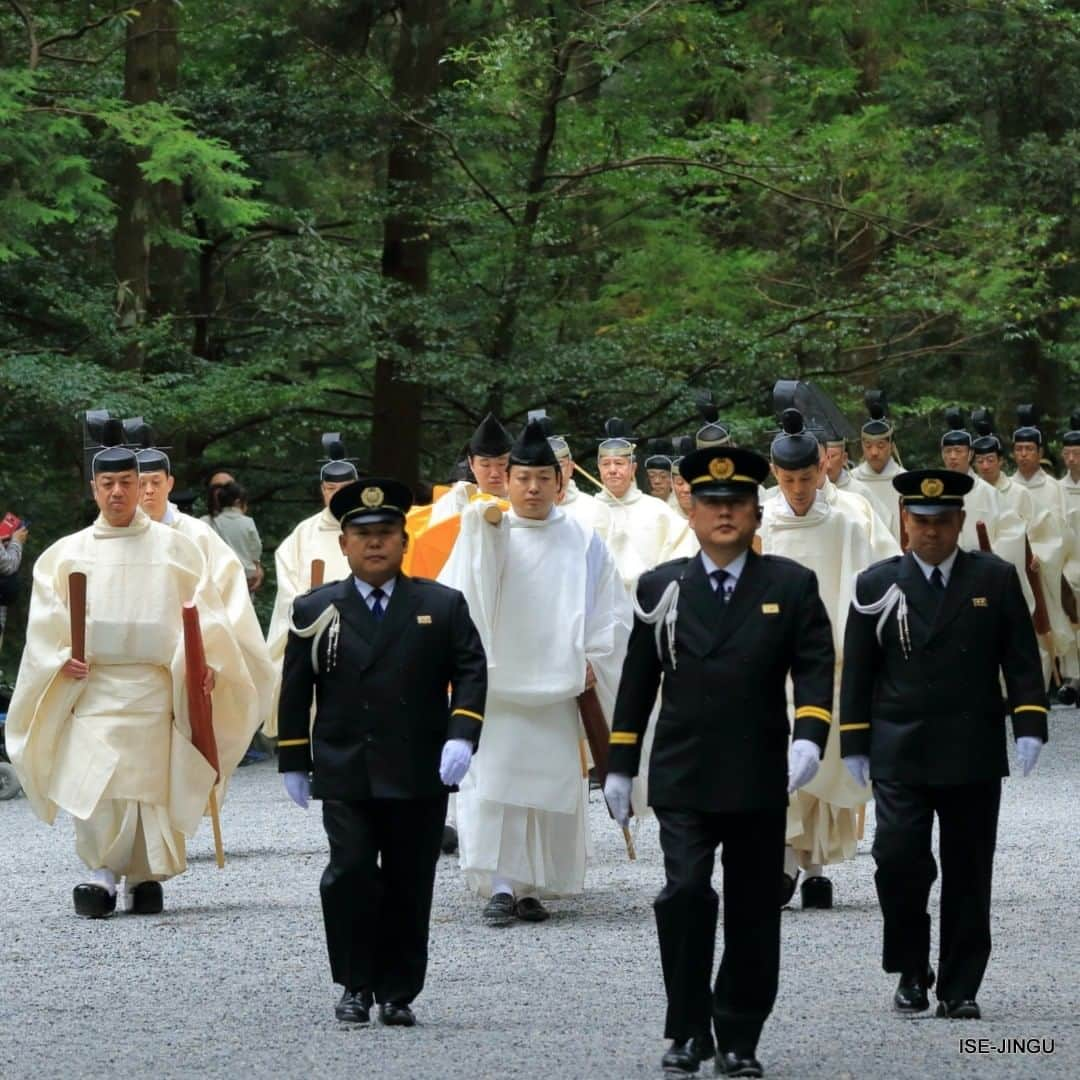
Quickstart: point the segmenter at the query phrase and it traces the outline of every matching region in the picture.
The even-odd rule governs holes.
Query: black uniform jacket
[[[637,597],[642,610],[653,610],[670,581],[680,580],[674,666],[663,630],[663,661],[658,657],[654,627],[635,618],[619,687],[611,737],[609,771],[637,775],[643,738],[663,675],[661,706],[654,737],[648,781],[651,806],[719,812],[746,811],[786,806],[789,727],[786,682],[789,672],[794,682],[796,713],[793,737],[811,739],[823,750],[831,721],[834,669],[832,631],[814,573],[787,558],[750,553],[730,601],[726,606],[714,591],[700,556],[665,563],[640,578]]]
[[[299,629],[309,626],[332,603],[340,613],[340,632],[333,657],[329,630],[322,634],[318,648],[318,675],[312,666],[312,640],[290,632],[286,648],[279,706],[279,771],[312,771],[312,795],[317,798],[348,801],[375,798],[432,798],[444,790],[438,773],[442,748],[448,737],[479,741],[487,688],[486,657],[462,593],[431,581],[399,575],[381,621],[374,618],[351,577],[316,589],[294,600],[293,622]],[[313,694],[317,705],[313,723],[309,717]]]
[[[906,595],[911,656],[905,659],[895,610],[883,626],[880,646],[876,635],[877,615],[863,615],[852,609],[846,625],[840,711],[842,755],[869,754],[872,778],[918,785],[964,784],[1008,776],[1005,726],[1006,704],[1003,700],[999,672],[1003,673],[1016,736],[1031,735],[1047,739],[1047,702],[1036,638],[1014,566],[991,554],[959,550],[943,597],[937,595],[910,553],[877,563],[858,576],[855,596],[862,605],[878,601],[895,582]]]

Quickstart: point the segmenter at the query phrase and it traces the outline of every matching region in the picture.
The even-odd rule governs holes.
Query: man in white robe
[[[1080,507],[1080,412],[1070,415],[1070,428],[1063,436],[1062,456],[1066,470],[1059,482],[1070,512],[1074,509]]]
[[[825,443],[826,457],[826,478],[840,491],[851,494],[857,494],[869,500],[873,500],[873,495],[864,483],[852,475],[846,441],[839,438],[827,438]]]
[[[586,782],[583,777],[577,697],[593,685],[609,717],[633,614],[613,560],[600,538],[554,505],[562,473],[540,425],[533,421],[514,445],[507,471],[511,512],[497,516],[490,507],[474,504],[464,510],[460,536],[439,581],[463,592],[488,656],[489,678],[483,740],[459,789],[458,804],[461,864],[469,889],[488,900],[483,916],[488,925],[505,925],[514,919],[539,922],[549,916],[540,899],[576,895],[583,891],[586,859]]]
[[[1043,439],[1040,429],[1032,423],[1024,423],[1013,433],[1013,454],[1017,469],[1011,479],[1030,496],[1034,512],[1026,526],[1042,585],[1042,591],[1050,623],[1050,640],[1040,634],[1040,645],[1045,650],[1052,646],[1061,678],[1071,680],[1080,675],[1075,630],[1065,612],[1062,595],[1062,576],[1071,560],[1076,542],[1069,512],[1068,497],[1059,481],[1045,472],[1041,466]],[[1022,419],[1035,419],[1021,412]]]
[[[852,472],[852,478],[863,485],[866,494],[871,498],[882,519],[895,539],[900,542],[900,519],[898,498],[892,486],[893,478],[905,471],[895,459],[894,427],[887,416],[884,394],[879,391],[870,391],[865,395],[870,417],[861,430],[861,446],[864,460]]]
[[[623,435],[610,435],[600,443],[597,462],[603,489],[597,496],[598,501],[610,511],[611,527],[606,539],[628,593],[632,594],[642,573],[685,552],[679,549],[687,543],[688,524],[664,502],[644,495],[635,481],[636,462],[634,442]],[[613,421],[608,421],[608,430],[612,430]]]
[[[140,505],[152,521],[168,526],[192,541],[204,558],[209,578],[220,597],[255,691],[255,697],[244,705],[246,714],[239,726],[261,728],[270,714],[272,696],[279,672],[271,660],[249,593],[244,567],[231,548],[212,527],[178,509],[168,498],[175,485],[169,456],[161,449],[145,447],[137,452],[140,484]]]
[[[323,506],[318,513],[301,521],[275,550],[276,596],[266,640],[270,658],[275,670],[271,688],[270,710],[262,730],[268,738],[277,738],[277,718],[282,666],[289,631],[290,613],[293,600],[311,589],[313,565],[320,560],[323,567],[323,585],[344,579],[350,572],[339,543],[340,526],[329,510],[330,500],[337,491],[356,480],[358,475],[355,464],[345,456],[345,448],[337,437],[323,436],[329,459],[320,468],[320,489]]]
[[[92,873],[74,889],[75,912],[84,917],[106,917],[115,910],[118,879],[126,878],[127,911],[149,915],[163,910],[161,882],[185,871],[185,839],[196,832],[215,782],[215,771],[190,740],[181,605],[193,601],[197,604],[208,666],[203,688],[212,692],[221,784],[225,783],[250,741],[256,719],[255,690],[198,547],[180,533],[153,522],[139,507],[138,465],[132,450],[118,445],[124,434],[119,421],[108,421],[105,447],[93,457],[93,492],[101,514],[91,527],[55,542],[36,562],[26,644],[6,724],[6,746],[34,812],[51,825],[60,809],[73,816],[77,853]],[[69,576],[76,571],[86,575],[85,661],[72,657]]]
[[[803,429],[803,419],[796,409],[784,412],[782,432],[771,446],[772,471],[777,481],[776,494],[764,504],[760,531],[762,554],[782,555],[816,572],[821,597],[832,625],[837,675],[831,724],[821,765],[813,780],[790,796],[787,824],[784,879],[780,900],[786,904],[793,894],[801,871],[804,875],[800,890],[802,908],[831,908],[834,888],[823,867],[852,859],[857,851],[859,810],[870,798],[869,788],[856,785],[840,759],[838,708],[839,679],[847,614],[856,576],[876,561],[865,519],[826,501],[819,486],[826,474],[824,445]]]
[[[576,467],[571,450],[565,436],[548,436],[549,443],[559,463],[562,479],[562,487],[557,498],[557,505],[568,515],[574,518],[587,528],[595,530],[605,542],[611,528],[611,511],[593,495],[580,489],[574,477]]]
[[[475,481],[459,480],[433,504],[428,523],[429,528],[459,513],[479,495],[504,499],[506,495],[506,468],[512,440],[508,432],[492,413],[488,413],[471,436],[467,448],[467,462]]]

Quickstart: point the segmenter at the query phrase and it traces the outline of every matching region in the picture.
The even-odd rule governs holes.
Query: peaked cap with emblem
[[[971,417],[972,426],[976,432],[976,436],[972,442],[972,449],[976,455],[983,455],[991,453],[1002,455],[1004,451],[1000,438],[994,433],[994,422],[992,414],[986,407],[973,410]]]
[[[864,401],[869,418],[862,426],[862,434],[872,438],[891,438],[894,432],[893,424],[887,419],[888,410],[885,392],[881,390],[870,390],[864,396]]]
[[[359,474],[354,459],[346,457],[346,449],[339,432],[329,432],[322,435],[322,446],[326,457],[320,471],[320,482],[338,483],[356,480]]]
[[[899,493],[901,505],[912,513],[930,515],[951,509],[962,509],[964,496],[970,492],[975,482],[971,475],[943,469],[910,470],[892,478],[892,486]]]
[[[510,449],[509,465],[515,465],[531,467],[553,467],[558,470],[559,462],[555,452],[545,434],[544,427],[538,420],[532,420],[525,427]]]
[[[468,455],[494,458],[500,457],[510,451],[513,441],[510,435],[493,413],[489,412],[474,431],[468,442]]]
[[[395,479],[378,477],[362,477],[340,489],[332,496],[329,506],[330,512],[339,522],[343,530],[348,525],[371,524],[390,521],[403,521],[413,502],[412,494],[408,486]]]
[[[1013,433],[1013,443],[1032,443],[1041,447],[1043,443],[1043,436],[1038,426],[1038,411],[1033,404],[1025,404],[1017,407],[1017,418],[1019,426]]]
[[[972,436],[965,428],[962,410],[956,405],[945,410],[946,429],[941,439],[941,447],[955,446],[972,447]]]
[[[1064,446],[1080,446],[1080,411],[1076,411],[1071,414],[1069,422],[1070,426],[1069,430],[1065,432],[1062,441]]]
[[[781,418],[782,431],[774,439],[770,448],[770,454],[773,464],[780,468],[793,471],[819,465],[819,442],[816,436],[806,431],[803,417],[800,411],[794,408],[788,408],[783,411]]]
[[[690,485],[693,496],[718,497],[733,497],[757,494],[758,488],[769,474],[769,461],[752,450],[734,447],[709,447],[696,450],[682,458],[679,465],[680,476]],[[815,457],[817,452],[817,445],[815,440]]]
[[[598,457],[634,457],[636,448],[630,423],[620,418],[614,417],[607,420],[604,425],[605,438],[600,441],[597,453]]]

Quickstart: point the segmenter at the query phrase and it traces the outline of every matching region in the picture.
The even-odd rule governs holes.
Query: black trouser
[[[717,813],[656,808],[667,882],[654,904],[668,1004],[664,1036],[679,1040],[707,1034],[711,1017],[720,1050],[752,1055],[776,997],[780,957],[780,906],[776,897],[783,868],[786,808],[742,813]],[[719,900],[711,882],[717,845],[722,845],[724,912],[724,949],[714,988],[710,992]]]
[[[938,816],[940,853],[942,872],[940,941],[937,998],[950,1001],[975,999],[991,952],[990,914],[992,874],[1001,788],[999,780],[972,784],[939,786],[918,786],[888,781],[874,782],[876,828],[872,850],[877,866],[875,880],[884,922],[883,968],[886,972],[913,973],[924,971],[929,961],[930,939],[929,893],[938,873],[931,846],[934,814]]]
[[[445,794],[432,799],[416,800],[375,799],[355,802],[323,801],[323,820],[330,847],[330,861],[321,878],[320,887],[329,957],[334,981],[351,991],[370,991],[378,1002],[410,1003],[422,990],[426,971],[429,926],[433,889],[447,802]]]

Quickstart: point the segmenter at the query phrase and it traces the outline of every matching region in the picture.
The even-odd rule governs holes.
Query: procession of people
[[[1074,701],[1080,672],[1075,594],[1080,578],[1080,414],[1064,437],[1066,477],[1049,474],[1036,410],[1023,405],[1009,441],[986,410],[946,413],[940,466],[905,470],[884,394],[868,393],[857,468],[847,462],[855,441],[801,383],[801,399],[776,394],[778,428],[762,456],[712,413],[694,434],[645,441],[618,418],[577,449],[546,414],[532,414],[516,435],[489,412],[467,442],[459,478],[421,507],[406,483],[360,469],[339,433],[326,433],[317,475],[321,500],[275,550],[277,599],[265,638],[249,598],[254,569],[220,533],[172,504],[173,462],[146,427],[99,421],[86,460],[97,520],[37,556],[24,653],[7,719],[6,746],[34,813],[50,825],[61,810],[72,818],[82,872],[72,886],[75,915],[105,920],[117,909],[152,916],[166,907],[165,883],[186,869],[186,844],[226,798],[230,778],[257,732],[274,741],[285,793],[301,810],[320,800],[329,856],[319,889],[338,1022],[409,1027],[425,980],[437,860],[455,853],[482,927],[547,922],[553,902],[588,894],[590,788],[598,787],[628,846],[639,829],[659,830],[655,915],[667,1009],[660,1066],[667,1075],[695,1075],[710,1060],[719,1076],[762,1077],[756,1047],[778,994],[782,911],[841,907],[828,868],[854,858],[872,804],[872,851],[883,930],[881,968],[899,978],[891,1006],[899,1015],[925,1012],[936,987],[938,1017],[974,1020],[991,948],[991,891],[1002,778],[1008,775],[1007,720],[1026,777],[1048,739],[1050,692]],[[937,818],[942,882],[939,957],[930,957],[930,890],[939,870],[930,838]],[[717,850],[723,867],[722,901],[712,883]]]

